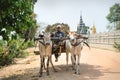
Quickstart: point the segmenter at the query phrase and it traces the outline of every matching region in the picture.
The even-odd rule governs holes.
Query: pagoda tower
[[[82,15],[80,15],[80,20],[78,25],[77,26],[77,33],[79,34],[83,34],[83,35],[87,34],[87,26],[86,28],[84,21],[83,23]]]

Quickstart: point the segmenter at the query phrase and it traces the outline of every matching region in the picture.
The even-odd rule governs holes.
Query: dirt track
[[[31,55],[29,57],[22,59],[17,59],[16,62],[18,64],[11,65],[7,67],[0,69],[0,80],[120,80],[120,53],[115,52],[106,50],[99,49],[93,48],[90,51],[88,48],[84,48],[82,52],[81,59],[80,63],[81,63],[80,67],[81,71],[80,70],[81,74],[79,75],[75,75],[70,65],[69,64],[68,70],[67,72],[66,69],[66,57],[64,53],[59,57],[59,61],[58,62],[54,62],[54,55],[53,58],[53,62],[55,66],[55,67],[58,71],[59,72],[54,72],[50,67],[50,76],[46,76],[46,73],[44,73],[42,78],[37,77],[39,76],[39,55],[35,55],[33,54],[34,48],[29,48],[29,49],[25,51],[28,51]],[[68,63],[71,64],[70,59]],[[5,78],[7,79],[2,79]]]

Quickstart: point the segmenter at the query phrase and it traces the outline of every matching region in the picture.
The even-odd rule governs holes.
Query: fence
[[[118,30],[114,31],[105,33],[91,34],[89,37],[89,41],[92,46],[97,47],[95,46],[104,48],[108,49],[112,48],[113,50],[113,46],[115,42],[118,43],[120,43],[120,30]]]

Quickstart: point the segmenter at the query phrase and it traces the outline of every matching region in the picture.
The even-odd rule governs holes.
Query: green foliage
[[[110,12],[107,17],[107,19],[108,19],[110,23],[117,21],[120,21],[120,4],[116,4],[114,5],[110,8]]]
[[[36,31],[36,25],[35,14],[33,13],[34,5],[37,0],[1,0],[0,3],[0,35],[2,35],[3,39],[4,40],[0,40],[0,66],[8,65],[12,63],[13,63],[14,59],[14,58],[18,57],[22,57],[26,56],[26,54],[23,50],[30,46],[34,45],[33,44],[32,38],[33,38]],[[14,35],[10,36],[11,31],[15,31],[17,33]],[[25,43],[24,39],[27,39],[28,42]],[[1,31],[4,28],[7,30]],[[29,39],[32,41],[28,41]],[[29,31],[29,33],[26,32]]]
[[[32,40],[27,42],[27,47],[33,47],[34,45],[34,41]]]
[[[117,26],[117,28],[115,29],[120,30],[120,21],[116,22],[118,23]]]
[[[114,48],[116,48],[119,52],[120,50],[120,43],[116,43],[114,44]]]
[[[8,65],[14,62],[14,58],[23,57],[27,56],[29,54],[23,51],[23,50],[27,48],[28,47],[34,46],[33,45],[33,41],[28,41],[28,42],[23,44],[24,40],[25,39],[16,39],[18,40],[12,39],[14,40],[9,40],[8,43],[6,41],[2,40],[0,42],[0,66],[3,66]]]
[[[110,12],[107,16],[106,18],[107,18],[110,23],[114,23],[115,30],[116,28],[117,30],[120,29],[120,4],[118,3],[117,3],[110,8]],[[107,26],[108,30],[109,28],[112,29],[114,29],[109,26]]]
[[[35,20],[31,15],[33,14],[34,4],[37,0],[1,0],[0,5],[1,10],[0,11],[0,35],[2,35],[4,40],[10,40],[8,39],[8,35],[9,35],[11,31],[14,31],[22,37],[24,37],[24,35],[26,31],[26,30],[30,30],[31,28],[36,26],[36,22]],[[6,32],[1,32],[2,27],[3,28],[6,28]]]

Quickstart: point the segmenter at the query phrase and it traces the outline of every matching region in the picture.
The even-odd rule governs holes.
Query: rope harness
[[[83,40],[79,42],[75,41],[77,42],[74,44],[71,43],[71,45],[75,47],[82,43],[83,41]]]

